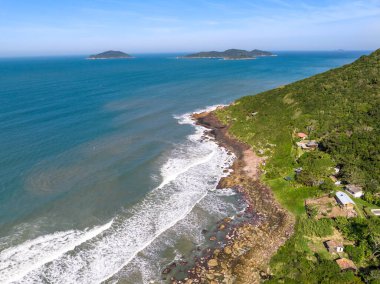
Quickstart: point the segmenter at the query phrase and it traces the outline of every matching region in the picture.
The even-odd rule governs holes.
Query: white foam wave
[[[216,105],[208,106],[208,107],[200,109],[198,109],[193,112],[186,113],[181,115],[174,115],[173,117],[178,120],[178,123],[181,124],[190,124],[194,125],[195,123],[191,116],[196,113],[210,112],[213,111],[219,107],[224,107],[228,105],[222,104],[218,104]]]
[[[66,239],[70,249],[50,257],[26,270],[22,279],[8,277],[9,282],[15,280],[19,283],[38,283],[42,282],[55,283],[99,283],[108,279],[116,274],[135,258],[138,253],[146,248],[163,233],[185,218],[202,199],[207,195],[210,190],[215,190],[218,180],[225,175],[224,170],[230,166],[234,158],[212,141],[201,142],[201,137],[205,129],[199,126],[195,126],[195,134],[188,136],[188,141],[173,151],[170,157],[161,169],[162,181],[159,186],[153,190],[138,204],[116,218],[114,222],[98,237],[93,236],[75,245],[70,237]],[[63,233],[52,240],[52,245],[64,241],[67,235]],[[20,267],[13,270],[20,272]],[[183,118],[191,116],[187,113]],[[78,236],[82,233],[76,232]],[[70,236],[70,232],[65,233]],[[194,125],[191,120],[190,124]]]
[[[215,192],[216,195],[221,196],[232,196],[237,194],[237,193],[234,189],[230,188],[225,188],[221,189],[217,189]]]
[[[30,272],[39,267],[59,257],[65,253],[73,249],[80,244],[89,240],[109,229],[113,221],[110,222],[102,226],[96,227],[90,230],[81,231],[77,230],[73,230],[64,232],[59,232],[52,234],[39,237],[33,240],[27,241],[20,245],[4,250],[0,253],[0,283],[10,283],[19,280]]]

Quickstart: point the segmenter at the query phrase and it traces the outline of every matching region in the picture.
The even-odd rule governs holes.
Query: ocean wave
[[[161,169],[162,182],[147,195],[141,202],[117,216],[113,222],[93,229],[100,231],[78,241],[87,232],[70,231],[60,233],[50,239],[52,247],[67,241],[64,247],[69,248],[59,254],[51,254],[48,258],[40,251],[38,245],[32,262],[27,259],[16,258],[15,266],[11,270],[7,269],[1,277],[2,282],[33,283],[45,282],[54,283],[101,283],[116,274],[135,258],[137,254],[146,248],[161,235],[186,217],[193,209],[210,191],[215,189],[220,178],[226,175],[225,170],[232,164],[234,157],[218,146],[215,142],[202,140],[205,128],[195,125],[190,118],[190,114],[185,114],[180,117],[178,123],[186,122],[194,126],[195,132],[188,137],[187,142],[177,146],[171,153]],[[21,251],[28,248],[33,243],[44,242],[44,238],[49,240],[49,236],[44,236],[20,245]],[[4,259],[3,267],[12,267],[12,263]]]
[[[96,227],[90,230],[86,230],[82,231],[74,230],[63,232],[56,232],[56,233],[39,237],[33,240],[27,241],[20,245],[3,250],[0,254],[0,283],[10,283],[19,280],[35,269],[59,257],[69,251],[74,249],[78,245],[99,235],[106,230],[109,229],[113,221],[110,222],[102,226]]]

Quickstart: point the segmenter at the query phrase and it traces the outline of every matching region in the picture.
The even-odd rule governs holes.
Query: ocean
[[[204,128],[194,125],[190,113],[222,104],[227,104],[242,96],[259,93],[351,62],[367,52],[275,52],[279,56],[237,61],[206,59],[177,59],[178,54],[139,55],[134,59],[106,60],[85,60],[85,56],[0,59],[0,283],[166,283],[161,271],[173,261],[181,259],[188,261],[201,249],[209,246],[207,231],[212,231],[220,219],[234,216],[246,208],[240,197],[230,189],[215,189],[219,179],[226,174],[235,157],[204,136]]]

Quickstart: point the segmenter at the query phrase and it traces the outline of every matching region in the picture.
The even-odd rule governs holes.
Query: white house
[[[337,201],[340,206],[346,209],[353,209],[355,204],[353,200],[345,193],[340,191],[338,191],[335,196],[335,197]]]
[[[342,252],[344,251],[344,247],[342,243],[337,241],[331,240],[330,240],[325,243],[325,244],[327,248],[330,253],[337,253]]]

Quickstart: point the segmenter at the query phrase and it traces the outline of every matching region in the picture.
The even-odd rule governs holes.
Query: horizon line
[[[62,54],[40,55],[11,55],[7,56],[5,55],[0,55],[0,59],[33,58],[53,58],[62,57],[60,58],[67,57],[87,57],[95,53],[74,53],[72,54]],[[372,52],[378,49],[326,49],[320,50],[316,49],[304,50],[294,50],[290,49],[278,50],[264,50],[262,51],[277,52]],[[220,51],[217,49],[214,50],[200,51],[199,50],[195,51],[174,51],[152,52],[125,52],[131,55],[161,55],[168,54],[166,55],[175,54],[183,54],[197,52],[201,52]],[[116,48],[111,50],[116,51]],[[122,49],[118,51],[123,51]],[[230,48],[233,49],[235,48]]]

